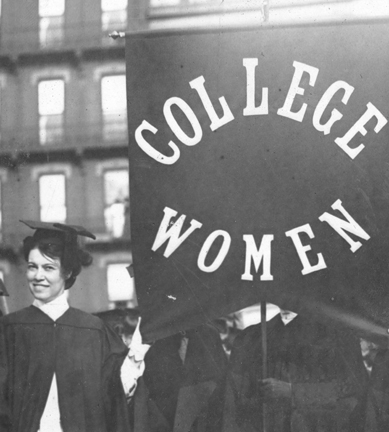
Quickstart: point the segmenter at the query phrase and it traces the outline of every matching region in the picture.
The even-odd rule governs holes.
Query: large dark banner
[[[160,338],[264,300],[298,312],[311,312],[333,318],[347,317],[348,322],[366,328],[368,322],[373,333],[385,335],[389,324],[389,127],[386,122],[389,117],[389,28],[388,23],[361,23],[279,27],[266,26],[256,29],[128,35],[126,43],[132,243],[136,286],[142,315],[142,332],[146,340]]]

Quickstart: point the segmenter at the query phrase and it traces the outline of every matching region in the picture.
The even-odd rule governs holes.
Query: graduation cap
[[[87,231],[84,227],[75,225],[71,225],[53,222],[52,223],[48,222],[35,221],[25,220],[19,220],[30,228],[36,230],[33,236],[35,237],[40,237],[48,234],[48,231],[52,231],[53,235],[61,233],[69,234],[73,236],[77,237],[77,235],[81,236],[88,237],[95,240],[97,238],[91,232]]]

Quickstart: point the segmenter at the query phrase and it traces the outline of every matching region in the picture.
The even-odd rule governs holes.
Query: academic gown
[[[100,319],[77,309],[70,308],[55,322],[38,308],[31,306],[0,318],[0,432],[36,432],[39,428],[40,420],[45,407],[54,373],[56,374],[58,389],[58,399],[61,416],[61,424],[64,432],[128,432],[128,414],[125,396],[120,377],[120,368],[128,350],[115,332],[104,325]]]
[[[268,376],[292,384],[292,399],[280,399],[266,402],[266,413],[269,431],[277,432],[349,432],[351,414],[361,398],[366,374],[364,368],[358,340],[352,334],[328,328],[299,316],[285,326],[278,315],[268,322]],[[261,431],[263,422],[263,406],[258,382],[262,377],[261,324],[246,328],[236,339],[231,355],[226,391],[223,427],[223,432],[248,432]]]
[[[374,360],[370,377],[366,381],[363,396],[352,414],[352,419],[350,427],[350,432],[389,432],[389,349],[380,347]]]
[[[216,432],[215,424],[221,419],[221,412],[218,412],[218,394],[217,389],[220,382],[224,379],[227,363],[227,357],[223,349],[219,334],[214,328],[205,325],[188,331],[184,335],[178,334],[155,342],[150,349],[145,358],[146,367],[143,377],[138,381],[138,385],[133,402],[134,432]],[[187,337],[187,346],[184,359],[180,355],[180,348],[183,337]]]

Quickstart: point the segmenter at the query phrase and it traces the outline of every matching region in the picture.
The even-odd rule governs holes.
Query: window
[[[134,279],[131,278],[127,270],[129,263],[112,263],[107,265],[107,276],[108,298],[110,303],[110,307],[121,306],[129,307],[133,308],[137,306],[137,301],[135,289]]]
[[[66,222],[66,185],[65,174],[47,174],[39,177],[39,192],[40,214],[40,220],[46,222]]]
[[[40,31],[39,34],[41,48],[46,48],[58,46],[62,44],[64,37],[64,22],[65,0],[39,0]]]
[[[125,232],[126,224],[128,225],[128,217],[129,211],[128,207],[129,203],[129,174],[127,169],[119,169],[117,170],[109,170],[104,173],[104,187],[105,207],[104,212],[105,224],[107,232],[111,234],[115,238],[121,238]]]
[[[128,0],[101,0],[102,18],[102,28],[103,32],[111,32],[115,30],[124,30],[127,25],[127,12]]]
[[[103,139],[106,141],[123,141],[127,139],[127,111],[126,88],[125,74],[120,75],[102,76],[101,83],[101,93],[103,124]]]
[[[48,80],[40,81],[38,85],[39,124],[40,145],[52,144],[61,140],[63,136],[64,110],[65,106],[65,84],[63,79],[54,79]]]

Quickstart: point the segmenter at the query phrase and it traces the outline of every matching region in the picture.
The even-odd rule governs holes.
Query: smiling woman
[[[23,245],[24,255],[27,262],[27,281],[34,300],[33,305],[0,319],[0,430],[6,432],[71,432],[75,431],[92,432],[126,432],[129,427],[128,420],[127,399],[134,394],[137,379],[143,372],[143,360],[133,360],[121,338],[99,318],[68,306],[64,291],[72,287],[82,268],[91,264],[93,258],[78,245],[78,236],[96,237],[82,227],[51,223],[22,221],[36,232],[25,239]]]
[[[59,259],[54,259],[46,257],[39,249],[35,248],[30,251],[27,272],[27,278],[30,290],[35,299],[41,304],[44,304],[53,300],[63,294],[65,290],[65,278],[62,274],[61,267]]]
[[[23,243],[23,250],[25,259],[28,263],[27,272],[27,278],[32,294],[36,298],[35,293],[42,291],[43,288],[51,288],[54,283],[53,290],[58,290],[58,285],[62,285],[63,290],[55,295],[48,296],[52,300],[60,295],[65,290],[70,288],[74,283],[82,268],[88,266],[92,263],[92,258],[89,253],[78,246],[77,235],[88,237],[93,239],[96,237],[81,227],[59,224],[60,223],[53,224],[49,223],[22,221],[28,226],[36,230],[33,236],[28,236]]]

